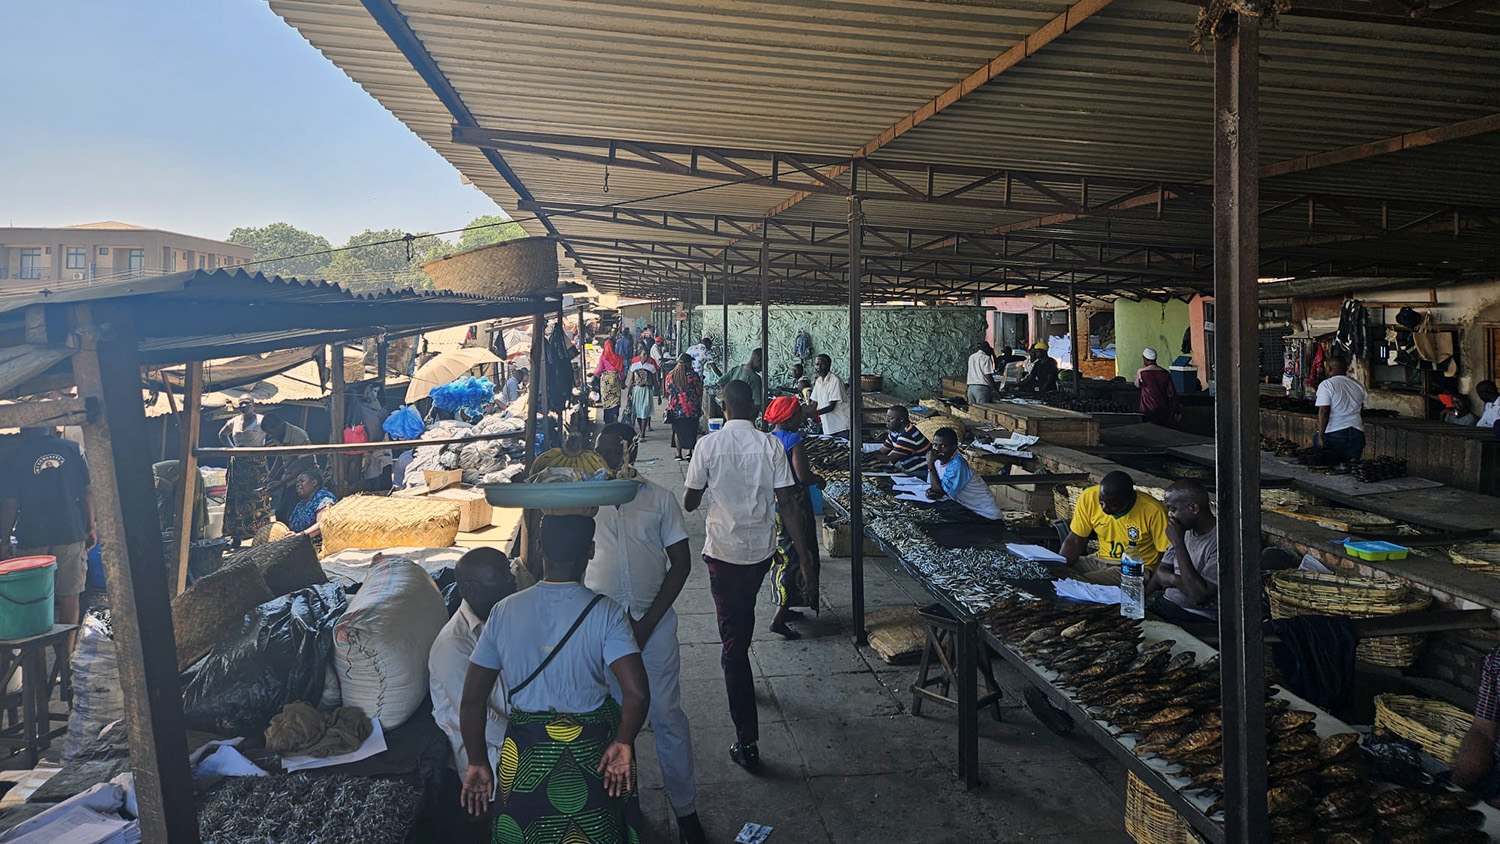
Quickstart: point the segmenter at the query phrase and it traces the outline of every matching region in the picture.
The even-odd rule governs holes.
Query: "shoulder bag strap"
[[[604,596],[596,594],[553,648],[533,672],[516,686],[507,691],[507,695],[512,697],[528,686],[546,668],[577,630],[597,604],[602,600]]]

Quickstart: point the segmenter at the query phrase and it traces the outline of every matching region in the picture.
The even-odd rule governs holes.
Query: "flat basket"
[[[452,502],[408,497],[392,498],[364,495],[357,495],[342,500],[325,510],[319,518],[323,540],[322,557],[347,549],[380,550],[396,547],[438,548],[451,546],[456,538],[460,519],[460,508]]]
[[[1462,739],[1472,725],[1472,715],[1446,702],[1406,695],[1382,694],[1375,697],[1375,713],[1374,726],[1377,731],[1383,731],[1414,742],[1430,755],[1449,766],[1454,764]]]
[[[1201,840],[1179,814],[1133,772],[1129,772],[1126,798],[1125,829],[1138,844],[1198,844]]]
[[[558,283],[557,245],[550,237],[529,237],[482,247],[420,264],[439,290],[497,298],[533,296],[554,290]]]
[[[1061,520],[1070,521],[1079,499],[1086,487],[1070,484],[1061,484],[1053,487],[1054,508],[1056,517]]]
[[[1416,612],[1428,608],[1433,600],[1429,594],[1412,590],[1399,582],[1292,570],[1274,573],[1265,583],[1273,618],[1286,618],[1304,615],[1326,615],[1353,618],[1367,618]],[[1412,664],[1426,641],[1425,633],[1362,639],[1358,643],[1355,651],[1358,658],[1370,664],[1403,668]]]
[[[1500,571],[1500,543],[1486,542],[1474,542],[1455,546],[1449,549],[1449,556],[1454,564],[1466,568],[1483,571]]]

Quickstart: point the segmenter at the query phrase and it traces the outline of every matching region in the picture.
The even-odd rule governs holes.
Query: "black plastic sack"
[[[451,618],[457,611],[462,602],[462,598],[457,589],[456,571],[454,567],[445,567],[432,574],[435,582],[443,596],[444,602],[448,617]]]
[[[1425,769],[1419,750],[1412,744],[1397,737],[1381,738],[1371,734],[1363,739],[1362,748],[1370,762],[1371,771],[1375,778],[1393,783],[1400,786],[1434,793],[1446,790],[1446,786]]]
[[[228,736],[253,735],[262,732],[287,703],[300,700],[316,704],[321,696],[332,647],[333,629],[347,607],[345,592],[339,584],[327,583],[302,589],[262,604],[246,615],[239,628],[218,644],[203,661],[183,692],[185,716],[189,728]]]

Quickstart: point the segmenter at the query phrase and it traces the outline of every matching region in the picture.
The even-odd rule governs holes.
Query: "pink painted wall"
[[[992,308],[994,312],[986,314],[986,339],[992,346],[996,344],[994,313],[1011,313],[1030,314],[1032,310],[1032,305],[1028,297],[986,297],[981,300],[982,306]],[[1035,336],[1036,332],[1033,318],[1027,320],[1030,335]]]

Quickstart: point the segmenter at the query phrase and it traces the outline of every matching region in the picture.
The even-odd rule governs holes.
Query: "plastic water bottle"
[[[1139,619],[1144,618],[1144,563],[1137,554],[1135,543],[1133,541],[1121,559],[1121,616]]]

